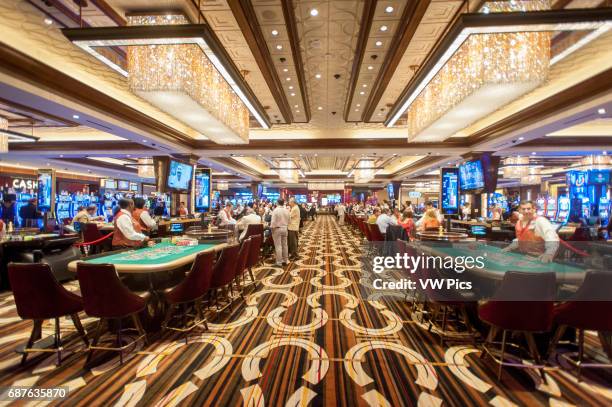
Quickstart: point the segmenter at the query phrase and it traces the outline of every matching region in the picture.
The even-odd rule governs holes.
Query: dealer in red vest
[[[120,210],[116,215],[113,222],[114,224],[114,233],[112,241],[112,246],[114,250],[119,249],[140,247],[148,242],[149,238],[141,232],[141,227],[136,220],[131,216],[134,209],[134,202],[130,199],[120,199],[118,203]]]
[[[532,201],[522,201],[519,208],[520,220],[515,224],[516,235],[516,239],[507,247],[503,251],[517,250],[523,253],[537,256],[543,262],[551,262],[553,259],[558,249],[560,239],[551,223],[544,216],[537,216],[535,206]]]

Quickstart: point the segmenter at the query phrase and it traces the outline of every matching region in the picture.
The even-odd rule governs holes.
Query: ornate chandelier
[[[508,179],[514,178],[519,179],[522,177],[529,175],[529,157],[524,157],[519,156],[515,157],[509,157],[503,160],[504,167],[502,168],[503,174],[503,178]]]
[[[374,160],[370,159],[361,159],[357,164],[356,168],[354,170],[354,182],[357,184],[363,183],[367,183],[373,179],[375,175],[375,165]]]
[[[527,175],[520,178],[520,183],[524,185],[531,185],[540,184],[542,180],[542,178],[540,174],[540,169],[538,168],[532,167],[528,169],[528,173]]]
[[[141,158],[139,159],[138,160],[138,176],[141,178],[155,178],[155,173],[154,169],[153,160],[152,158]]]
[[[442,141],[479,119],[491,113],[510,102],[527,93],[545,81],[549,73],[551,32],[509,32],[493,34],[473,34],[468,37],[422,90],[409,106],[408,117],[409,141]],[[485,4],[490,12],[529,11],[549,9],[549,1],[532,1],[493,2]]]
[[[170,45],[157,44],[127,46],[128,81],[131,90],[151,103],[189,125],[214,141],[223,144],[234,144],[248,142],[249,123],[249,110],[197,44],[174,44]],[[165,16],[130,16],[127,23],[132,26],[161,25],[179,25],[188,23],[185,17],[180,15],[169,15]]]
[[[2,132],[4,131],[8,131],[8,126],[9,124],[7,119],[3,117],[0,116],[0,153],[7,153],[8,151],[8,141],[9,137],[8,134]]]
[[[299,169],[295,163],[292,159],[288,159],[284,160],[279,160],[279,178],[287,183],[298,183],[299,177]]]

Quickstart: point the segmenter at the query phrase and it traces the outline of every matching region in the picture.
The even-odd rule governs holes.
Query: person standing
[[[29,227],[36,226],[38,217],[40,219],[41,213],[37,210],[36,203],[36,199],[30,199],[27,204],[21,207],[19,211],[19,215],[22,220],[22,227]]]
[[[299,207],[296,202],[294,198],[291,198],[289,202],[290,210],[290,217],[288,227],[288,247],[289,259],[293,261],[298,260],[298,248],[299,232],[300,222],[301,216]]]
[[[290,217],[290,213],[284,206],[284,200],[279,197],[277,207],[272,211],[271,218],[270,227],[275,248],[276,266],[284,266],[288,264],[288,244],[287,240],[288,236],[288,228]]]
[[[337,210],[339,221],[339,225],[344,225],[345,212],[345,208],[343,204],[341,203],[340,202],[337,206],[336,210]]]
[[[15,217],[16,207],[15,203],[13,199],[9,197],[7,199],[6,197],[2,204],[2,219],[7,226],[11,221],[14,225],[15,221]]]
[[[178,213],[179,217],[187,217],[189,213],[187,208],[185,202],[180,202],[179,208],[178,209]]]

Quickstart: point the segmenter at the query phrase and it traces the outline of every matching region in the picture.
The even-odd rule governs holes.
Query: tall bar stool
[[[253,235],[250,237],[251,241],[249,253],[246,266],[248,270],[252,283],[256,283],[255,277],[252,269],[259,263],[261,255],[261,248],[263,240],[263,234]]]
[[[90,361],[94,350],[105,350],[118,351],[120,356],[120,363],[123,364],[123,350],[140,340],[148,344],[146,335],[139,318],[138,314],[145,310],[151,293],[147,292],[140,296],[128,289],[120,280],[113,264],[91,264],[80,262],[77,265],[77,275],[83,300],[85,312],[90,316],[100,318],[93,342],[89,347],[89,352],[86,364]],[[114,320],[117,325],[116,347],[98,346],[103,324],[109,320]],[[138,333],[138,337],[122,346],[122,335],[124,331],[134,331]],[[122,320],[129,317],[133,321],[134,328],[123,329]]]
[[[33,320],[33,328],[29,339],[24,349],[21,364],[25,364],[29,352],[55,352],[57,356],[57,365],[61,363],[62,344],[61,340],[59,318],[65,316],[70,316],[77,331],[86,345],[89,346],[86,333],[79,319],[78,312],[83,311],[83,302],[81,297],[66,290],[55,278],[48,264],[40,263],[9,263],[8,268],[8,275],[13,293],[18,314],[23,319]],[[54,349],[33,349],[34,342],[40,339],[42,334],[42,325],[45,319],[55,319]]]
[[[247,266],[248,259],[250,254],[250,249],[252,238],[247,238],[241,243],[238,255],[238,259],[236,267],[235,274],[234,282],[236,283],[238,292],[242,297],[243,295],[242,288],[240,284],[240,279],[244,276]],[[232,286],[230,283],[230,290]]]
[[[207,321],[202,310],[202,300],[204,296],[209,290],[212,277],[214,260],[216,255],[216,251],[206,251],[198,254],[195,259],[190,271],[182,281],[177,285],[164,291],[164,295],[165,299],[168,304],[168,309],[164,320],[162,324],[162,328],[185,333],[194,329],[195,327],[204,325],[205,329],[208,330],[208,326]],[[182,308],[182,313],[174,318],[177,308]],[[180,326],[172,323],[174,319],[180,320]],[[190,307],[193,307],[193,313],[189,313]],[[187,335],[185,339],[187,344]]]
[[[229,287],[236,275],[236,271],[238,264],[238,254],[241,247],[237,244],[232,244],[224,247],[213,268],[213,273],[210,287],[214,298],[217,311],[220,310],[218,298],[218,291],[224,291],[230,307],[231,309],[231,299],[228,293],[229,291]]]
[[[481,358],[489,354],[498,365],[498,380],[501,379],[503,366],[512,366],[520,368],[538,368],[543,379],[542,362],[533,334],[538,333],[545,333],[551,330],[553,319],[553,302],[555,297],[556,283],[556,276],[555,272],[535,273],[508,271],[504,276],[502,283],[492,299],[479,307],[478,314],[480,319],[490,325],[490,331],[483,347]],[[508,332],[515,332],[523,334],[527,343],[529,351],[537,365],[530,365],[503,361],[507,345],[519,347],[506,341]],[[502,334],[502,339],[499,358],[495,358],[493,346],[499,344],[494,342],[500,330]]]
[[[583,283],[576,293],[572,296],[571,300],[555,306],[553,314],[554,321],[558,326],[549,349],[549,354],[552,352],[568,327],[576,329],[578,333],[578,346],[577,361],[574,355],[563,355],[565,359],[577,368],[578,378],[580,380],[582,368],[612,368],[612,363],[585,363],[584,356],[584,334],[585,330],[597,331],[602,346],[609,359],[612,359],[612,349],[602,333],[612,331],[612,294],[609,289],[612,285],[612,273],[608,271],[588,271],[585,276]]]

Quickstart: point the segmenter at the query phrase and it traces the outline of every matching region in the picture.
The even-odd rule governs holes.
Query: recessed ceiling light
[[[376,41],[375,44],[377,47],[383,46],[381,45],[383,44],[382,41],[378,40],[380,41]]]
[[[355,109],[356,112],[360,111],[358,110],[360,109]]]
[[[296,105],[294,105],[295,108],[299,108],[298,107],[297,103]]]
[[[318,15],[319,13],[317,9],[315,8],[314,8],[310,10],[310,15],[314,17]]]
[[[129,154],[127,154],[126,157],[131,157],[131,155]]]
[[[380,28],[380,31],[384,32],[388,30],[388,27],[386,25],[382,25]]]
[[[286,81],[290,81],[291,79],[292,78],[288,77],[287,76]]]
[[[293,86],[291,86],[287,87],[291,90],[293,89]]]
[[[603,151],[602,153],[603,155],[607,155],[607,151]]]
[[[316,79],[320,79],[321,78],[321,74],[319,73],[318,72],[315,76]]]
[[[277,50],[282,50],[283,46],[279,44],[279,45],[276,46]]]
[[[80,116],[75,114],[76,115],[71,116],[74,117],[72,118],[77,120],[81,117]]]
[[[598,114],[603,115],[606,113],[606,109],[605,108],[601,108],[599,109],[598,110]]]
[[[323,108],[320,106],[317,107],[318,110],[322,110]]]
[[[283,72],[288,72],[288,68],[283,68]]]
[[[60,158],[63,158],[65,156],[62,154],[60,154]]]
[[[367,67],[368,70],[372,70],[373,69],[373,65],[372,67],[371,65]]]
[[[296,110],[296,113],[300,113],[300,111],[298,110]]]
[[[277,36],[278,35],[278,31],[276,30],[272,30],[271,33],[273,36]]]
[[[143,139],[142,142],[147,143],[147,140],[145,139]]]
[[[520,141],[524,140],[524,137],[521,136],[520,138],[519,136],[519,140],[522,140]]]
[[[387,13],[391,13],[395,10],[394,9],[392,6],[388,6],[385,8],[385,12]]]
[[[364,95],[365,93],[366,92],[362,91],[361,90],[360,95]]]
[[[292,93],[289,95],[294,96],[295,96],[295,93]]]
[[[359,107],[362,105],[358,104],[355,106]]]
[[[46,25],[50,25],[53,24],[53,20],[50,18],[46,18],[45,17],[44,22]]]
[[[363,88],[367,88],[367,84],[363,84],[362,86]]]
[[[535,155],[536,155],[536,152],[533,152],[530,154]]]

